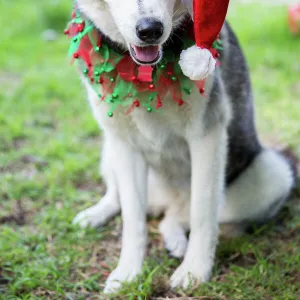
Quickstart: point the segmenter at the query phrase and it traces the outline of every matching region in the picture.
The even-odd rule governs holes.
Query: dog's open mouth
[[[130,45],[130,53],[133,59],[138,63],[144,65],[152,65],[157,64],[160,60],[162,56],[162,53],[161,46],[142,46]]]

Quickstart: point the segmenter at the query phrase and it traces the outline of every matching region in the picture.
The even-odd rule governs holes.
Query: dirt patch
[[[13,214],[1,217],[0,220],[0,224],[13,223],[14,223],[19,226],[21,226],[25,225],[26,221],[26,213],[22,205],[22,204],[21,200],[17,200],[15,206],[15,208]]]
[[[98,194],[99,195],[104,195],[106,191],[106,189],[105,184],[101,181],[98,182],[89,180],[82,180],[81,178],[80,182],[75,182],[75,187],[80,191],[86,191],[90,192],[92,191]]]
[[[7,152],[11,150],[18,150],[22,147],[23,147],[27,140],[25,137],[20,137],[16,138],[12,139],[14,140],[8,141],[3,138],[0,138],[0,151]]]
[[[11,162],[4,166],[0,166],[0,172],[3,173],[18,173],[25,169],[29,166],[33,166],[37,168],[41,168],[47,166],[48,162],[37,156],[31,155],[25,155],[20,157],[20,158],[16,160]]]
[[[48,162],[39,157],[32,155],[24,155],[18,159],[7,163],[7,164],[0,166],[0,177],[5,175],[8,174],[13,175],[17,178],[26,180],[30,180],[35,178],[40,170],[44,168],[48,165]]]
[[[247,267],[249,267],[255,265],[257,261],[255,255],[252,253],[248,253],[245,255],[241,254],[243,253],[236,252],[238,253],[234,253],[230,256],[228,258],[222,259],[222,269],[226,269],[227,270],[231,264],[232,264],[246,268]]]

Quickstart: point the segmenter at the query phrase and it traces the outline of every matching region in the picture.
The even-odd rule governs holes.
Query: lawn
[[[97,202],[105,191],[98,171],[100,140],[100,133],[85,99],[85,95],[75,70],[69,65],[66,56],[68,42],[62,33],[70,12],[71,0],[45,1],[21,0],[15,1],[1,0],[0,5],[0,24],[2,28],[0,38],[0,299],[103,299],[102,290],[105,280],[110,272],[116,265],[120,247],[121,217],[116,218],[106,227],[99,230],[82,230],[71,224],[72,218],[81,210]],[[231,240],[221,239],[217,253],[217,259],[212,281],[195,290],[171,292],[168,287],[168,277],[180,262],[168,257],[157,230],[157,220],[149,221],[150,241],[148,254],[143,273],[136,282],[124,286],[122,291],[111,299],[158,299],[193,296],[197,299],[299,299],[300,264],[299,205],[300,191],[296,191],[274,222],[261,228],[256,228],[253,233]],[[230,20],[240,39],[250,65],[257,109],[257,120],[262,139],[272,145],[288,146],[296,155],[300,155],[300,40],[290,36],[286,23],[286,9],[282,6],[265,6],[261,4],[234,4],[230,12]],[[44,31],[49,28],[57,29],[58,35],[54,40],[49,40],[50,34]]]

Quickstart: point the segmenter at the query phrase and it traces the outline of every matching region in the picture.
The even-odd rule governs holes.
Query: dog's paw
[[[106,294],[112,294],[117,292],[121,287],[124,282],[130,282],[134,280],[141,272],[141,268],[133,268],[128,266],[126,267],[120,267],[118,266],[110,275],[107,280],[105,285],[104,292]]]
[[[185,235],[171,235],[165,238],[165,248],[169,251],[170,255],[176,258],[181,258],[185,255],[188,243],[188,241]]]
[[[88,228],[86,227],[96,228],[104,225],[105,223],[105,218],[103,218],[103,211],[96,205],[95,205],[77,214],[75,218],[73,220],[73,224],[77,224],[78,225],[82,228]]]
[[[77,224],[78,225],[82,228],[88,228],[86,227],[96,228],[100,227],[106,224],[108,220],[111,216],[108,211],[106,211],[98,206],[99,205],[95,205],[77,214],[77,215],[73,220],[73,224]]]
[[[72,224],[73,223],[75,225],[79,225],[81,228],[92,227],[94,228],[97,227],[99,222],[98,221],[99,216],[94,214],[93,207],[91,207],[77,214],[73,220]],[[101,226],[101,225],[102,224],[98,225]]]
[[[120,209],[120,205],[119,205],[118,201],[104,197],[99,203],[79,213],[73,220],[73,224],[76,224],[83,228],[89,227],[94,228],[96,228],[104,225],[114,216],[119,213]]]
[[[169,252],[171,256],[178,258],[180,258],[184,256],[187,248],[188,242],[185,231],[181,224],[177,221],[177,219],[173,217],[165,217],[161,223],[159,225],[159,230],[163,237],[165,245],[165,247]]]
[[[201,267],[201,264],[197,264],[197,262],[186,263],[185,260],[176,270],[171,277],[170,282],[172,288],[181,288],[186,289],[190,287],[195,287],[204,282],[208,281],[210,277],[210,270],[208,271],[203,271]]]

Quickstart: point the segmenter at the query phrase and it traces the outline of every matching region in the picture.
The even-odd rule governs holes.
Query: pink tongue
[[[151,62],[155,60],[158,56],[159,52],[159,47],[157,46],[151,46],[143,47],[133,46],[135,53],[137,59],[142,62]]]

